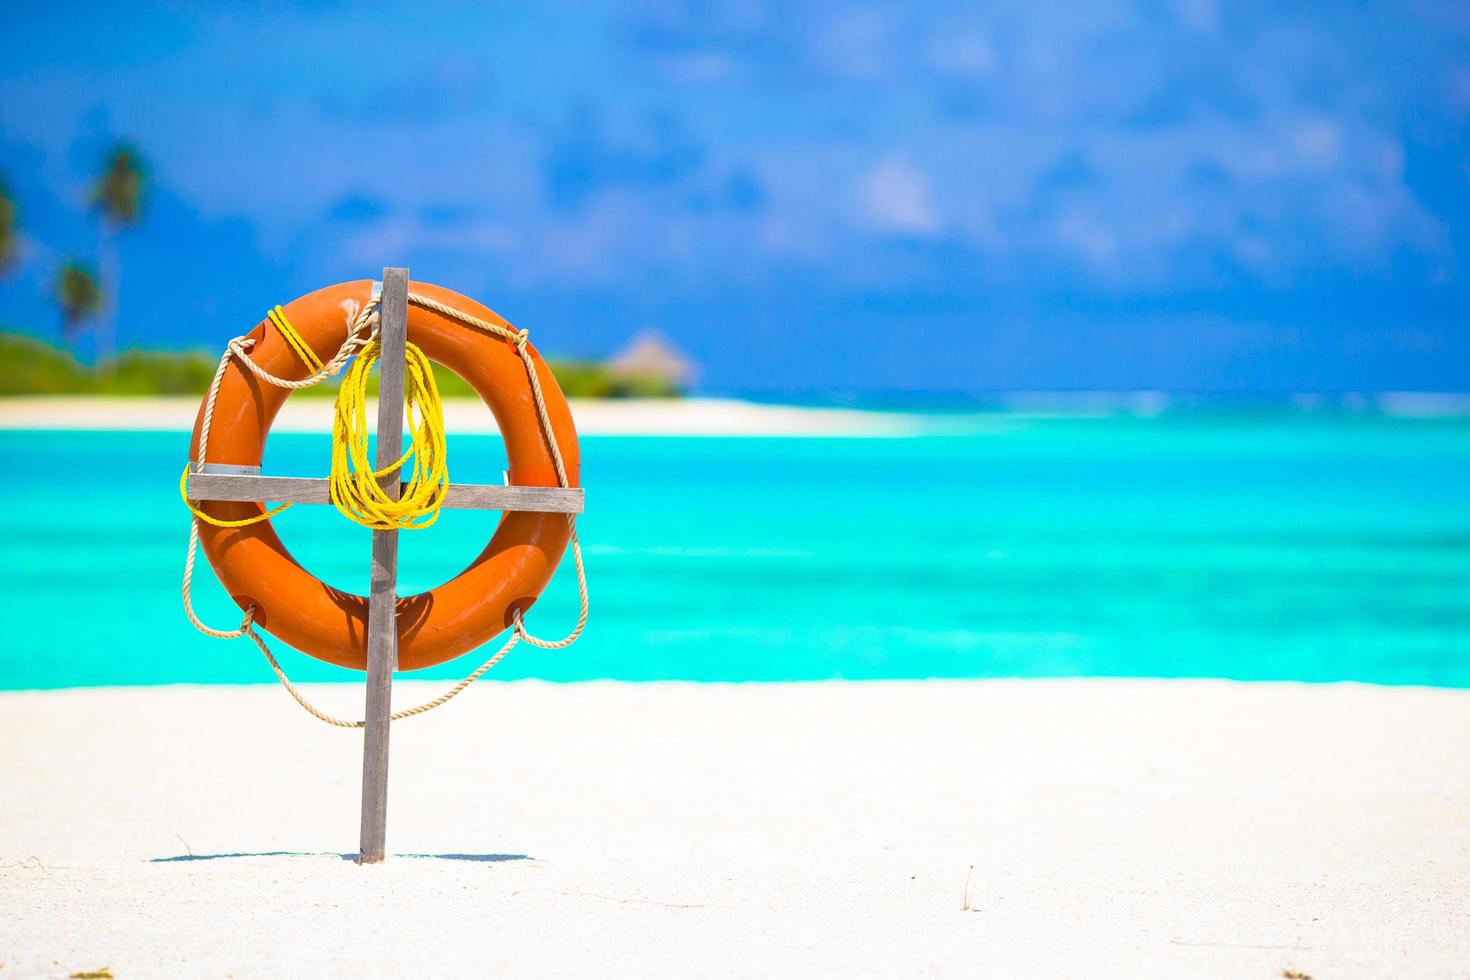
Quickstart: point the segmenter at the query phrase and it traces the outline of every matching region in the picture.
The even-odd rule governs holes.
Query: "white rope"
[[[409,293],[408,298],[410,302],[514,343],[517,352],[524,365],[532,392],[540,426],[554,464],[560,486],[565,488],[570,486],[564,459],[555,435],[538,375],[528,347],[528,331],[523,329],[518,331],[474,316],[421,294]],[[580,605],[579,616],[572,630],[561,640],[547,641],[530,634],[525,628],[520,607],[512,609],[513,626],[517,634],[529,644],[545,649],[562,649],[575,642],[584,629],[588,618],[589,602],[583,557],[576,529],[575,514],[567,514],[578,585]]]
[[[246,627],[245,632],[256,644],[280,682],[295,701],[310,714],[327,724],[343,728],[362,728],[365,724],[363,720],[350,721],[339,719],[320,710],[305,697],[288,677],[264,641],[252,627]],[[518,643],[519,637],[514,632],[502,647],[475,670],[439,697],[411,708],[391,713],[389,721],[396,721],[432,710],[450,701],[500,661]]]

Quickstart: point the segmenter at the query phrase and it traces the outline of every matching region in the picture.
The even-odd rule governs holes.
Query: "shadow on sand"
[[[172,863],[247,858],[278,857],[337,857],[346,861],[357,861],[357,853],[268,851],[264,852],[245,852],[206,854],[189,854],[150,858],[148,863]],[[429,859],[483,863],[534,860],[531,856],[523,854],[480,854],[458,853],[424,854],[419,853],[390,854],[391,859]]]

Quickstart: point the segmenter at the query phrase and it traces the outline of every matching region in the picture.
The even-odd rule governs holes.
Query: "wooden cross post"
[[[359,864],[379,863],[385,859],[386,816],[392,672],[397,668],[396,588],[397,530],[375,530],[373,534],[367,641],[367,673]],[[379,312],[380,384],[378,400],[377,469],[383,469],[397,460],[402,452],[403,409],[409,272],[402,268],[384,268]],[[268,501],[331,504],[329,479],[262,476],[258,468],[204,463],[198,473],[191,467],[186,493],[191,501]],[[580,514],[583,510],[584,492],[579,488],[450,484],[442,506],[447,508]],[[384,490],[396,499],[402,491],[401,474],[395,473],[380,478]]]
[[[396,597],[397,529],[373,530],[367,642],[367,667],[359,863],[378,863],[385,859],[385,846],[392,672],[397,668]],[[401,457],[402,445],[408,274],[407,268],[384,268],[379,312],[380,376],[377,416],[377,469],[388,467]],[[401,493],[401,475],[396,471],[380,478],[380,486],[395,501]]]

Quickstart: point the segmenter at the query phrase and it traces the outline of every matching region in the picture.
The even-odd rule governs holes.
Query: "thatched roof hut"
[[[655,332],[645,330],[636,335],[625,347],[607,360],[606,365],[610,374],[616,378],[656,381],[677,389],[685,389],[693,383],[698,373],[698,365],[677,349],[663,336]]]

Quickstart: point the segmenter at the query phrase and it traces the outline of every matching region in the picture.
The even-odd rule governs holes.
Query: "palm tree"
[[[4,179],[0,176],[0,277],[4,276],[18,262],[19,245],[18,216],[14,200]]]
[[[93,185],[90,202],[92,209],[100,215],[103,233],[99,247],[102,280],[109,294],[105,308],[104,327],[98,344],[97,359],[100,364],[113,354],[116,344],[116,327],[121,277],[116,238],[122,230],[136,224],[141,218],[144,206],[143,194],[146,182],[142,160],[133,145],[123,142],[115,145],[106,158],[103,170]]]
[[[103,295],[95,270],[76,259],[69,259],[59,269],[55,287],[55,297],[62,314],[64,336],[68,344],[73,343],[87,321],[96,317],[103,310]]]
[[[19,226],[15,202],[4,179],[0,175],[0,280],[3,280],[19,261]]]

